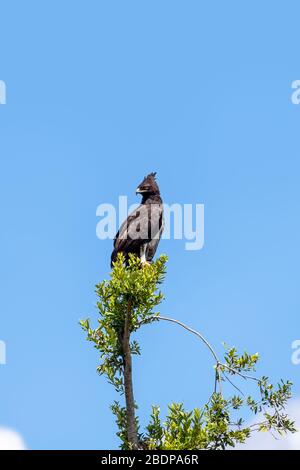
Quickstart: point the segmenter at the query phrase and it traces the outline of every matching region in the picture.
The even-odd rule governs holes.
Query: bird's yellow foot
[[[149,266],[152,264],[150,262],[146,261],[142,261],[142,265],[143,267],[147,265]]]

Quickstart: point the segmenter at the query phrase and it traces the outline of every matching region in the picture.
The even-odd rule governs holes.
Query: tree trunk
[[[131,306],[129,302],[128,307],[125,317],[123,343],[124,373],[124,378],[125,400],[126,404],[127,424],[127,435],[128,441],[134,450],[139,449],[137,431],[135,419],[135,405],[133,392],[132,373],[132,360],[130,348],[130,328],[131,310]]]

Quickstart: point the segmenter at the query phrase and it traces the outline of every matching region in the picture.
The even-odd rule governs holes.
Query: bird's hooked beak
[[[139,194],[146,192],[146,190],[144,190],[139,187],[137,187],[136,191],[136,195]]]

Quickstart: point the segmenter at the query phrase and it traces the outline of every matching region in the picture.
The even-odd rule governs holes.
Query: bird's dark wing
[[[126,256],[129,252],[140,256],[141,252],[141,248],[144,243],[149,240],[149,233],[151,233],[148,228],[150,227],[151,213],[148,205],[140,204],[128,217],[121,226],[114,240],[114,249],[111,258],[111,262],[115,261],[119,252],[123,252]]]
[[[156,250],[162,230],[162,204],[142,204],[134,210],[122,224],[114,240],[114,248],[111,259],[115,261],[118,253],[123,252],[124,254],[133,253],[140,257],[142,245],[146,244],[149,249],[149,254],[146,259],[152,259]]]
[[[115,236],[114,241],[114,245],[113,243],[114,248],[117,248],[120,241],[120,239],[125,239],[127,234],[128,227],[132,221],[136,219],[139,216],[142,205],[139,205],[124,221],[121,225],[118,231]]]
[[[148,242],[146,252],[146,257],[147,261],[151,262],[155,254],[162,234],[164,228],[163,211],[163,205],[161,204],[155,204],[156,207],[153,214],[152,215],[152,221],[155,220],[153,233],[150,241]]]

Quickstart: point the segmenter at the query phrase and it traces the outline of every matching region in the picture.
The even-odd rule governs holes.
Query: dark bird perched
[[[114,239],[114,249],[111,256],[111,268],[116,260],[118,253],[123,253],[127,262],[129,253],[132,253],[140,257],[142,263],[147,263],[151,262],[155,254],[163,229],[163,203],[160,194],[159,188],[155,179],[156,173],[149,173],[144,179],[137,189],[135,194],[142,194],[142,200],[141,205],[134,210],[122,224]]]

